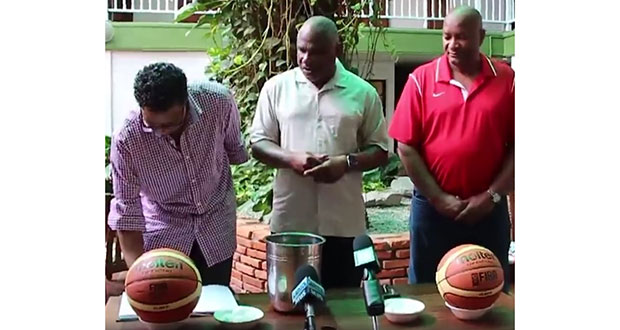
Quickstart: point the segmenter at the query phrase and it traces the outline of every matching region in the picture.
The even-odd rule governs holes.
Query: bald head
[[[456,8],[445,17],[445,23],[450,23],[455,24],[466,25],[476,29],[482,29],[482,17],[478,10],[471,7],[465,6],[461,6]]]
[[[323,39],[332,43],[337,43],[338,39],[338,33],[337,28],[334,22],[328,18],[323,16],[313,16],[306,20],[299,31],[299,35],[304,35],[313,39]]]
[[[464,72],[475,72],[479,66],[480,52],[480,47],[485,36],[485,32],[482,26],[482,18],[480,14],[476,9],[465,6],[456,8],[446,16],[443,26],[443,44],[444,50],[452,67],[459,69]]]
[[[315,16],[306,20],[299,31],[297,38],[297,59],[300,68],[305,77],[319,89],[328,81],[333,77],[336,69],[335,62],[338,51],[338,33],[337,28],[334,22],[328,18],[321,16]]]

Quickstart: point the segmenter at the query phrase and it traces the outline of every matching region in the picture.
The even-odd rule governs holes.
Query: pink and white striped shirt
[[[114,197],[108,219],[109,226],[114,230],[143,232],[145,251],[163,247],[176,249],[189,255],[193,242],[197,241],[209,266],[231,257],[236,247],[236,206],[230,164],[239,164],[247,161],[248,155],[241,136],[239,112],[231,93],[223,86],[214,82],[204,81],[188,85],[188,96],[190,123],[183,133],[178,148],[170,137],[159,135],[144,126],[140,111],[133,111],[112,140],[110,159],[112,166]]]

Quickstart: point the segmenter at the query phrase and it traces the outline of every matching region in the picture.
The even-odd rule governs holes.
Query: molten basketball
[[[170,249],[155,249],[145,253],[137,259],[128,271],[125,282],[125,288],[129,303],[142,321],[153,323],[167,323],[181,321],[189,317],[196,305],[201,293],[202,285],[199,272],[190,258],[181,252]]]
[[[504,284],[504,276],[501,264],[495,255],[489,250],[481,246],[470,244],[465,244],[456,247],[447,252],[438,264],[436,275],[436,284],[441,295],[448,304],[454,307],[471,310],[487,308],[493,304],[499,296]]]

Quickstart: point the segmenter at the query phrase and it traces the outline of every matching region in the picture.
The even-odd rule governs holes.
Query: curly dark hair
[[[173,105],[185,103],[188,97],[187,86],[187,78],[181,69],[171,63],[159,62],[146,66],[137,73],[134,83],[134,95],[140,107],[148,107],[155,112],[165,112]]]

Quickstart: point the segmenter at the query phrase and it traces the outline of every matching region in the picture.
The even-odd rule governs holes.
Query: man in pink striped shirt
[[[125,260],[129,266],[146,250],[165,247],[181,251],[189,255],[199,269],[204,284],[229,285],[233,253],[236,247],[236,206],[230,164],[241,164],[249,158],[241,137],[239,113],[231,93],[220,84],[206,81],[189,84],[182,70],[170,63],[156,63],[144,67],[135,78],[134,93],[141,110],[132,112],[112,140],[111,155],[114,195],[108,220],[110,227],[117,232]]]

